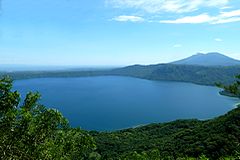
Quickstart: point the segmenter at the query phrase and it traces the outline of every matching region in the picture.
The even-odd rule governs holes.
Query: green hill
[[[140,155],[150,156],[154,152],[158,155],[159,159],[169,158],[174,159],[181,157],[199,157],[203,155],[212,159],[217,159],[238,154],[240,150],[240,108],[236,108],[225,115],[219,117],[208,121],[190,120],[178,120],[170,123],[154,124],[141,127],[117,131],[115,132],[104,132],[102,133],[92,132],[93,137],[96,139],[97,147],[97,151],[102,155],[103,159],[122,159],[132,154],[137,153]]]
[[[225,84],[230,84],[236,79],[232,78],[240,72],[240,66],[231,66],[227,67],[221,66],[206,66],[190,65],[186,65],[164,64],[159,64],[157,65],[146,65],[148,66],[138,65],[130,66],[123,68],[112,70],[109,74],[115,75],[128,76],[136,77],[141,78],[152,80],[176,81],[184,82],[188,82],[205,85],[213,85],[218,82]]]
[[[158,64],[156,65],[146,65],[148,66],[141,65],[137,65],[129,66],[121,68],[105,70],[91,71],[72,70],[72,71],[31,71],[9,72],[11,73],[5,72],[0,72],[0,77],[5,77],[3,76],[8,75],[15,79],[20,79],[39,78],[54,77],[52,78],[59,77],[78,77],[101,76],[127,76],[140,78],[152,80],[175,81],[182,82],[189,82],[204,85],[215,85],[215,83],[231,84],[236,79],[232,78],[240,72],[240,66],[209,66],[187,65],[163,64]]]

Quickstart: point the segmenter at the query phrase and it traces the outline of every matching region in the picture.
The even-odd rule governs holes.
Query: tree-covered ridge
[[[158,64],[156,65],[146,65],[148,66],[140,65],[135,65],[121,68],[105,70],[87,71],[78,70],[52,71],[28,71],[22,72],[24,71],[14,72],[0,72],[0,77],[7,75],[11,76],[14,79],[18,79],[41,78],[45,78],[54,77],[52,78],[61,77],[78,77],[101,76],[127,76],[153,80],[175,81],[182,82],[189,82],[204,85],[215,85],[215,83],[222,83],[228,85],[234,82],[234,76],[240,73],[240,66],[210,66],[188,65],[166,64]]]
[[[179,157],[200,157],[204,155],[209,158],[214,159],[223,158],[227,156],[240,156],[240,108],[236,108],[225,115],[208,121],[190,120],[180,120],[168,123],[158,124],[153,124],[142,127],[118,131],[110,133],[105,132],[101,133],[94,132],[91,134],[95,137],[97,145],[97,151],[106,159],[123,159],[128,156],[137,153],[141,155],[148,154],[152,155],[152,152],[158,156],[154,159],[176,159]]]
[[[49,109],[38,103],[40,96],[38,93],[28,93],[22,105],[20,102],[20,94],[16,91],[12,92],[12,80],[8,78],[5,78],[0,81],[0,159],[6,160],[15,159],[27,160],[34,159],[40,159],[44,160],[51,159],[89,159],[90,155],[94,155],[94,151],[96,146],[92,137],[87,132],[80,129],[74,129],[69,127],[68,122],[62,115],[61,113],[53,109]]]
[[[191,65],[187,65],[165,64],[159,64],[157,65],[146,65],[148,66],[139,65],[129,66],[124,68],[116,69],[112,71],[112,74],[117,75],[124,76],[128,76],[146,79],[153,80],[173,81],[184,82],[189,82],[197,84],[206,85],[215,85],[215,83],[221,83],[225,85],[228,85],[234,82],[234,76],[240,73],[240,66],[231,66],[227,67],[221,66],[207,66]]]
[[[224,89],[220,93],[227,96],[231,96],[240,98],[240,75],[237,76],[236,77],[236,81],[233,83],[229,85],[224,85],[220,83],[217,83],[217,86]]]

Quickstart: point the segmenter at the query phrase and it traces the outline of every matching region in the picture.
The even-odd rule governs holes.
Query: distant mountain
[[[79,69],[47,71],[37,71],[5,72],[0,72],[0,77],[2,77],[7,74],[15,79],[43,78],[48,77],[78,77],[101,76],[127,76],[145,79],[151,80],[166,81],[170,81],[189,82],[204,85],[215,85],[216,81],[225,84],[230,84],[234,82],[234,77],[240,74],[240,61],[233,59],[218,53],[209,53],[207,54],[198,54],[188,58],[182,60],[167,64],[145,65],[134,65],[121,68],[112,69],[96,70],[79,70]]]
[[[240,65],[240,61],[229,57],[222,54],[215,52],[211,52],[213,53],[202,54],[204,53],[199,53],[190,57],[177,61],[171,63],[173,64],[177,64],[192,65],[210,66],[229,66]]]
[[[234,66],[202,66],[198,65],[166,64],[158,64],[156,65],[146,65],[148,66],[140,65],[135,65],[117,69],[112,70],[112,71],[107,73],[107,74],[112,75],[127,76],[145,79],[163,81],[170,81],[189,82],[204,85],[215,85],[215,83],[220,82],[224,84],[230,84],[234,81],[234,77],[239,74],[240,74],[240,65]]]
[[[29,79],[33,78],[60,77],[78,77],[101,76],[127,76],[145,79],[151,80],[164,81],[170,81],[189,82],[204,85],[214,85],[218,82],[225,84],[230,84],[234,82],[234,76],[240,74],[240,65],[236,66],[211,66],[189,65],[165,64],[158,64],[156,65],[150,65],[146,66],[140,65],[136,65],[115,69],[109,70],[87,71],[72,70],[52,71],[27,71],[21,72],[23,71],[13,72],[0,72],[0,77],[7,75],[11,76],[14,79]]]

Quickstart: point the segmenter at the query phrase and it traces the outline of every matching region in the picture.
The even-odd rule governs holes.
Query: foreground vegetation
[[[28,93],[22,102],[20,98],[20,94],[16,91],[12,91],[12,80],[8,78],[4,78],[0,80],[0,159],[7,160],[28,160],[32,159],[55,160],[64,159],[75,160],[136,160],[185,159],[228,159],[240,159],[240,109],[239,107],[220,117],[210,120],[204,121],[194,120],[179,120],[169,123],[151,124],[146,126],[111,132],[97,132],[93,131],[89,132],[76,128],[71,128],[65,118],[57,111],[53,109],[49,109],[38,103],[40,96],[38,93]],[[236,94],[230,90],[230,94]]]
[[[103,133],[93,132],[92,134],[96,140],[98,151],[105,159],[123,159],[131,155],[137,155],[142,158],[147,157],[152,157],[148,159],[176,159],[179,157],[200,157],[203,155],[211,159],[216,159],[223,158],[227,156],[240,156],[240,108],[238,108],[233,110],[225,115],[209,121],[187,120],[180,120],[168,123],[158,124],[153,124],[146,126],[137,128],[118,131],[110,133]]]
[[[95,145],[93,138],[85,131],[78,129],[70,128],[66,119],[61,114],[61,113],[53,109],[49,109],[37,103],[40,97],[39,93],[28,93],[23,103],[20,106],[20,94],[17,92],[12,92],[12,82],[9,78],[0,79],[0,159],[19,159],[23,160],[38,159],[46,160],[47,159],[87,159],[91,156],[94,155]]]

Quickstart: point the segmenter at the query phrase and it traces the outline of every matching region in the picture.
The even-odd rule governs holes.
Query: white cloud
[[[177,48],[181,48],[183,46],[180,44],[176,44],[172,47]]]
[[[223,40],[220,38],[215,38],[214,40],[218,42],[222,42]]]
[[[226,23],[239,22],[240,21],[240,17],[231,17],[233,18],[220,19],[214,22],[211,23],[213,24],[221,24]]]
[[[133,16],[121,15],[122,16],[118,16],[114,18],[113,19],[113,20],[123,22],[128,22],[126,21],[135,22],[142,22],[145,20],[141,17],[137,16]]]
[[[152,13],[154,15],[158,15],[163,12],[172,13],[182,13],[180,18],[174,19],[167,19],[159,20],[148,18],[148,14],[142,14],[146,17],[144,18],[137,16],[130,16],[124,15],[113,18],[113,20],[125,22],[125,21],[138,22],[155,22],[175,24],[198,24],[202,23],[217,24],[236,22],[240,21],[240,9],[236,10],[228,11],[231,9],[231,5],[230,0],[106,0],[107,4],[117,8],[125,8],[132,9],[135,11],[142,10],[148,13]],[[212,15],[208,13],[202,13],[197,15],[185,16],[184,17],[183,13],[187,13],[195,11],[201,9],[205,8],[210,7],[217,8],[220,12],[216,15]]]
[[[212,21],[212,17],[211,17],[207,14],[200,14],[202,15],[192,16],[188,16],[174,20],[161,20],[160,23],[165,23],[180,24],[184,24],[188,23],[193,24],[203,23]]]
[[[107,4],[117,8],[130,8],[144,11],[150,13],[170,12],[177,13],[191,12],[199,9],[203,7],[210,7],[219,8],[226,7],[228,4],[230,0],[106,0]]]
[[[210,16],[210,15],[206,13],[194,16],[185,16],[185,17],[173,20],[161,20],[160,23],[164,23],[179,24],[195,24],[204,23],[217,24],[228,23],[240,21],[240,10],[232,10],[234,11],[225,12],[221,12],[219,15],[215,16]]]
[[[227,12],[221,12],[221,14],[217,17],[215,17],[215,21],[212,22],[212,24],[217,24],[228,23],[240,21],[240,8],[239,10],[235,10]]]
[[[221,10],[225,10],[232,9],[234,7],[232,6],[224,6],[219,9]]]
[[[239,10],[235,10],[227,12],[221,12],[221,17],[223,17],[224,19],[224,17],[228,18],[229,17],[240,16],[240,8]]]

